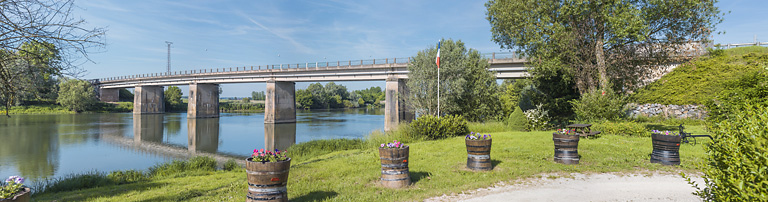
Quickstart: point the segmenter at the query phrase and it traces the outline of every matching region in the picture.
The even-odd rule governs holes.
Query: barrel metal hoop
[[[260,189],[249,187],[248,190],[252,192],[258,192],[262,194],[252,193],[253,194],[258,196],[267,195],[278,194],[287,192],[287,188],[284,186],[282,187],[270,188],[264,189]]]
[[[283,198],[282,194],[277,196],[268,198],[259,198],[248,196],[246,197],[251,200],[262,201],[270,201]]]
[[[248,183],[249,186],[254,187],[264,188],[271,187],[285,187],[286,185],[286,183],[275,184],[265,185],[259,185]]]
[[[393,168],[395,168],[408,167],[408,163],[402,163],[400,164],[382,164],[382,167]]]
[[[490,159],[490,155],[478,155],[468,154],[468,158],[475,159]]]
[[[382,157],[379,159],[384,160],[403,160],[409,158],[407,157],[391,158],[386,158]]]
[[[409,170],[407,169],[401,171],[393,170],[382,170],[381,173],[387,175],[396,175],[405,174],[409,174]]]
[[[278,171],[250,171],[246,170],[247,174],[262,175],[267,175],[282,174],[288,172],[287,168],[286,170]]]
[[[407,177],[405,178],[391,179],[387,179],[381,178],[382,181],[399,181],[406,180],[409,178]]]
[[[479,146],[471,145],[466,145],[467,147],[480,148],[489,148],[492,146],[490,145]]]

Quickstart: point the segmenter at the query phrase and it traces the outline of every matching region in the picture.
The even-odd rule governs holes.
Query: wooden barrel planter
[[[23,190],[19,192],[14,196],[10,198],[2,199],[0,197],[0,201],[3,202],[29,202],[31,199],[31,188],[23,188]]]
[[[680,160],[679,149],[681,140],[681,136],[677,135],[652,134],[652,140],[653,150],[651,156],[650,163],[659,163],[663,165],[680,165]]]
[[[411,182],[408,165],[409,148],[407,145],[402,148],[379,148],[380,157],[381,163],[381,180],[382,186],[390,188],[400,188],[408,186]]]
[[[468,155],[467,160],[467,168],[473,170],[493,170],[491,162],[490,154],[492,142],[492,139],[482,140],[475,140],[465,139],[466,146]]]
[[[246,161],[246,168],[248,184],[247,202],[267,202],[288,201],[287,190],[286,186],[289,173],[291,159],[289,157],[286,161],[270,162],[258,162],[250,161],[253,159],[249,157]]]
[[[579,164],[578,144],[579,140],[579,135],[570,135],[555,133],[553,133],[553,139],[555,148],[554,151],[554,161],[558,163],[567,164]]]

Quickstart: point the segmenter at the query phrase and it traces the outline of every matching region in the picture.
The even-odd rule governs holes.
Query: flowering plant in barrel
[[[289,173],[291,159],[286,155],[287,151],[282,151],[276,150],[272,151],[263,149],[255,149],[251,157],[246,159],[246,171],[248,183],[248,191],[246,195],[246,201],[288,201],[287,192],[287,180]]]
[[[570,130],[566,129],[557,129],[557,131],[553,133],[554,151],[554,161],[559,163],[566,164],[578,164],[580,158],[578,154],[578,148],[579,136],[574,129]]]
[[[382,186],[390,188],[400,188],[408,186],[411,181],[409,174],[408,162],[409,152],[409,146],[405,145],[395,139],[393,142],[381,144],[379,148],[380,159],[381,161],[381,180]]]
[[[485,134],[481,135],[480,133],[470,132],[465,138],[465,143],[467,151],[467,168],[474,170],[491,170],[493,169],[490,156],[492,141],[490,134]]]
[[[679,134],[672,131],[666,131],[652,130],[651,133],[653,149],[651,156],[650,163],[659,163],[663,165],[680,165],[680,156],[679,151],[680,143],[682,138]]]
[[[24,178],[17,176],[11,176],[7,179],[6,179],[0,188],[0,201],[26,202],[30,200],[30,188],[24,186],[23,181],[24,183]]]

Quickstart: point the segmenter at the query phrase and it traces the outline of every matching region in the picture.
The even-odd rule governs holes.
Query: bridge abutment
[[[295,123],[296,121],[295,89],[295,82],[286,82],[270,80],[266,82],[266,89],[265,112],[265,123]]]
[[[164,103],[164,95],[163,86],[136,86],[134,92],[134,105],[133,114],[144,114],[163,113],[165,112]]]
[[[400,122],[413,120],[415,117],[415,113],[406,106],[405,99],[402,95],[407,95],[408,91],[406,84],[406,80],[392,77],[386,79],[385,94],[385,131],[389,131],[396,128]]]
[[[107,102],[118,102],[119,100],[119,89],[115,88],[105,89],[107,88],[99,88],[99,97],[100,101]]]
[[[212,118],[219,117],[219,84],[193,84],[195,83],[189,85],[190,92],[188,102],[188,118]]]

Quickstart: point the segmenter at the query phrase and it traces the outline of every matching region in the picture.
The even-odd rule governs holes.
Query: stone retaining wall
[[[640,105],[632,103],[628,104],[629,109],[627,113],[628,113],[630,117],[645,116],[649,117],[660,116],[667,118],[681,118],[703,119],[707,117],[707,112],[702,105],[674,105],[652,104],[644,104]]]

